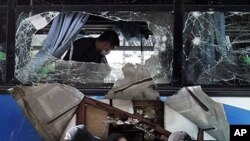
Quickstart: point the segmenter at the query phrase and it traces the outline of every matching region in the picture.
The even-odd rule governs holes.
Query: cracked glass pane
[[[27,83],[29,78],[36,79],[37,75],[36,75],[40,69],[37,65],[41,64],[38,62],[44,62],[46,63],[47,58],[54,58],[50,55],[47,55],[42,58],[38,56],[40,55],[34,55],[38,52],[35,51],[37,50],[35,47],[31,46],[32,40],[33,37],[38,30],[44,27],[50,23],[58,14],[58,12],[47,12],[39,14],[26,18],[27,14],[20,14],[17,25],[18,27],[16,33],[16,60],[15,73],[15,77],[21,81]]]
[[[184,42],[185,74],[187,82],[193,84],[210,84],[233,85],[249,85],[250,79],[250,56],[249,58],[250,52],[250,42],[249,38],[250,28],[249,24],[250,12],[215,12],[209,11],[211,12],[191,12],[186,15],[186,18],[184,32]]]
[[[150,57],[150,58],[145,61],[145,66],[150,71],[152,76],[157,83],[168,83],[171,81],[172,75],[172,67],[173,45],[173,36],[172,32],[173,24],[173,16],[171,12],[102,12],[101,15],[102,16],[106,18],[112,19],[116,21],[122,20],[125,21],[144,21],[147,23],[148,27],[151,31],[153,33],[151,41],[154,46],[154,51]],[[141,56],[144,57],[144,55]]]
[[[0,83],[4,83],[5,82],[6,74],[6,50],[7,52],[6,47],[6,37],[7,21],[7,13],[2,11],[2,13],[0,10]]]
[[[89,13],[90,16],[75,40],[82,38],[97,37],[101,34],[103,29],[112,29],[118,33],[121,45],[111,52],[102,63],[95,63],[71,61],[64,61],[63,58],[67,51],[62,56],[57,58],[45,50],[43,50],[44,43],[53,21],[59,14],[58,12],[45,12],[26,18],[28,15],[24,13],[20,14],[17,26],[18,28],[16,34],[16,62],[15,77],[23,83],[52,82],[58,82],[75,85],[76,84],[92,84],[113,83],[117,80],[124,77],[122,72],[122,68],[126,63],[140,64],[147,68],[150,72],[156,83],[170,83],[172,74],[173,35],[172,34],[173,16],[171,12],[149,12],[145,13],[139,12],[111,12]],[[101,24],[95,23],[100,19]],[[71,44],[68,51],[73,49]]]

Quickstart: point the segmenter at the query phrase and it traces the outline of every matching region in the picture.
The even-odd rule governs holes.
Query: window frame
[[[163,96],[168,96],[173,94],[181,88],[189,85],[182,81],[183,79],[183,71],[184,71],[182,67],[183,61],[182,62],[183,56],[183,28],[184,12],[195,11],[241,11],[243,12],[250,11],[250,5],[194,5],[196,4],[189,5],[185,5],[183,0],[174,0],[174,4],[168,4],[140,5],[121,5],[117,4],[107,5],[32,5],[34,6],[26,5],[17,5],[17,0],[8,0],[8,5],[1,5],[0,10],[7,11],[7,45],[6,68],[6,83],[2,86],[0,86],[0,92],[5,91],[15,85],[19,84],[15,79],[14,75],[15,69],[15,31],[16,22],[17,14],[20,12],[34,12],[36,13],[48,11],[82,11],[83,8],[85,12],[117,11],[138,11],[142,12],[151,11],[174,11],[174,42],[173,75],[173,82],[170,84],[159,84],[158,89],[162,97]],[[202,85],[204,91],[210,96],[250,96],[250,90],[249,86],[229,86],[207,85]],[[112,89],[113,84],[102,84],[100,85],[95,85],[75,86],[81,91],[90,95],[104,95],[111,87]],[[181,59],[179,59],[181,55]]]

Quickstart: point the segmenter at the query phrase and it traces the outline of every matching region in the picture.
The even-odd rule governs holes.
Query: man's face
[[[111,49],[110,43],[108,42],[99,42],[99,49],[102,50],[106,50],[107,51]]]
[[[109,42],[105,42],[104,49],[104,50],[109,51],[111,50],[111,46]]]
[[[101,50],[102,48],[101,54],[106,55],[110,53],[111,49],[110,43],[108,42],[104,42],[102,45]]]

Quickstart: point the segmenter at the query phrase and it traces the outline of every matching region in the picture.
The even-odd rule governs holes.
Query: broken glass
[[[184,62],[185,74],[186,82],[190,84],[215,84],[238,85],[249,85],[250,77],[250,68],[249,47],[250,43],[249,38],[250,29],[249,22],[250,12],[215,12],[211,11],[209,12],[191,12],[186,14],[186,18],[184,32]]]
[[[36,73],[41,69],[36,65],[40,63],[37,62],[46,62],[48,58],[53,58],[51,54],[50,56],[49,54],[45,57],[39,57],[42,55],[37,55],[37,57],[33,57],[36,56],[32,50],[36,49],[31,46],[32,40],[32,38],[37,31],[42,28],[43,28],[49,24],[59,13],[57,12],[46,12],[32,16],[28,18],[22,19],[19,18],[20,23],[17,29],[16,36],[16,60],[15,73],[15,77],[21,81],[21,82],[25,83],[29,82],[28,78],[34,79],[35,76],[36,78]],[[20,17],[25,17],[22,13]]]
[[[152,33],[152,38],[150,38],[151,42],[154,46],[152,55],[146,60],[144,59],[149,55],[145,56],[143,52],[145,51],[141,52],[140,58],[146,61],[141,63],[141,64],[148,68],[151,74],[151,75],[157,83],[169,83],[171,80],[172,73],[172,69],[173,37],[172,31],[173,25],[173,16],[171,12],[101,12],[99,16],[116,21],[144,21],[146,22],[149,29]],[[134,40],[129,40],[130,45],[131,44],[138,45],[138,43]],[[134,55],[130,57],[131,59],[138,58]],[[129,56],[124,56],[124,58],[128,58]],[[135,63],[133,62],[125,62],[128,63]],[[124,62],[123,65],[119,65],[124,67]],[[125,33],[125,38],[127,37]],[[137,42],[138,40],[138,35],[137,37]],[[122,73],[120,70],[120,74]],[[119,79],[118,77],[116,80]]]
[[[124,77],[123,79],[119,79],[115,82],[113,87],[108,93],[105,97],[105,98],[112,99],[123,99],[142,100],[159,100],[160,98],[159,92],[156,90],[156,86],[152,78],[150,73],[146,68],[139,64],[135,65],[128,63],[122,69],[123,75],[124,73]]]
[[[113,83],[120,78],[124,77],[121,68],[127,63],[140,64],[147,68],[156,82],[159,83],[167,83],[171,82],[172,70],[173,35],[172,34],[173,16],[171,12],[148,12],[144,13],[140,12],[112,12],[90,13],[89,14],[104,18],[116,22],[121,21],[128,22],[132,21],[139,22],[145,22],[147,27],[153,35],[145,36],[138,29],[131,33],[125,33],[123,28],[119,27],[117,24],[112,27],[119,35],[120,40],[123,46],[128,47],[125,50],[119,49],[112,51],[107,57],[108,64],[101,64],[70,61],[65,61],[60,58],[56,58],[47,52],[43,52],[43,57],[39,57],[38,51],[43,47],[50,25],[50,22],[60,13],[56,12],[44,12],[36,15],[36,19],[34,16],[22,19],[20,17],[25,17],[22,13],[19,18],[20,24],[17,23],[18,27],[16,34],[16,62],[15,77],[23,83],[52,82],[60,82],[70,84],[77,84],[96,83],[100,84],[105,83]],[[91,35],[80,34],[77,38],[86,37]],[[44,64],[41,69],[38,64]],[[136,28],[136,25],[131,26]]]

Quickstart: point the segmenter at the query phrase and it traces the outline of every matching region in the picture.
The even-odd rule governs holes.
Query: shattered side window
[[[41,68],[48,68],[45,66],[49,66],[52,64],[53,60],[56,60],[52,55],[48,54],[43,57],[41,57],[37,55],[39,51],[42,47],[32,46],[32,42],[33,38],[38,30],[43,28],[49,24],[59,13],[57,12],[46,12],[44,13],[39,14],[29,17],[29,13],[22,13],[18,16],[16,27],[17,25],[16,38],[16,56],[15,77],[20,81],[23,83],[35,82],[38,81],[42,74],[41,72]]]
[[[184,33],[184,51],[185,61],[184,65],[185,71],[185,77],[187,82],[193,84],[205,84],[240,85],[249,85],[250,79],[250,72],[249,74],[250,66],[250,42],[249,37],[250,29],[249,22],[250,12],[191,12],[186,14],[186,17]]]
[[[122,68],[128,63],[141,65],[148,69],[156,83],[170,83],[172,75],[173,33],[172,35],[173,16],[171,12],[110,12],[92,13],[78,12],[78,14],[84,13],[86,15],[90,15],[76,36],[72,35],[73,41],[82,38],[93,37],[97,37],[101,34],[100,29],[105,28],[112,29],[118,33],[120,41],[120,46],[113,50],[110,54],[106,56],[106,63],[95,63],[71,61],[64,61],[63,56],[72,49],[72,42],[65,45],[67,51],[63,52],[54,48],[52,49],[47,47],[48,38],[53,41],[53,36],[48,37],[48,33],[52,31],[53,23],[58,15],[63,14],[56,12],[45,12],[30,17],[29,14],[25,13],[20,14],[17,24],[16,41],[16,62],[15,77],[23,83],[52,82],[59,82],[69,84],[94,84],[113,83],[117,80],[123,78]],[[98,27],[97,23],[93,24],[91,20],[96,20],[95,16],[100,18],[113,24],[103,27]]]
[[[5,11],[0,11],[0,83],[4,83],[5,82],[6,74],[6,50],[7,52],[6,43],[6,37],[7,21],[7,12]]]

